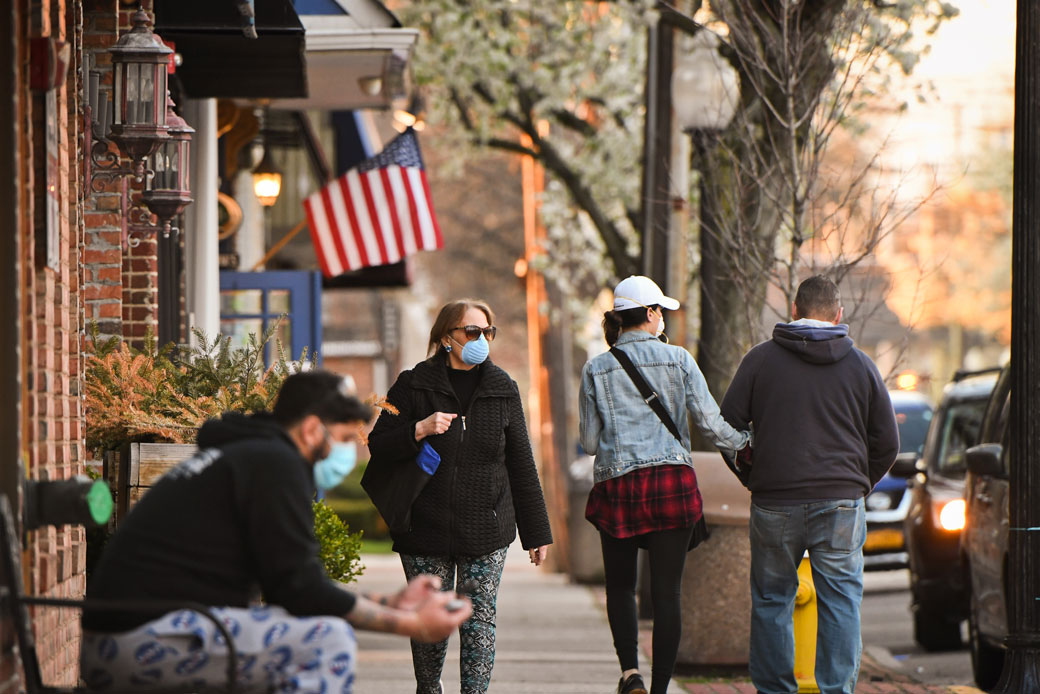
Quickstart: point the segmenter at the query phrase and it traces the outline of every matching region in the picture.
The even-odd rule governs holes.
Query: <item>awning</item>
[[[388,108],[394,99],[406,95],[405,71],[419,33],[416,29],[402,27],[396,17],[377,0],[298,0],[295,7],[305,28],[307,75],[310,92],[305,98],[279,99],[271,104],[271,108],[297,110],[315,109],[328,110],[344,110],[368,108]]]
[[[243,30],[251,23],[239,8],[248,8],[251,3],[234,0],[155,0],[154,7],[156,17],[155,30],[167,43],[172,43],[182,60],[175,73],[188,96],[195,98],[302,98],[308,95],[305,57],[305,29],[290,0],[254,0],[256,38],[247,38]]]

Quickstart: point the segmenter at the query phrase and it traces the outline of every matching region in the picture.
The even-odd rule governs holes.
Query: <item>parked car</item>
[[[979,689],[988,690],[995,686],[1003,669],[1005,654],[1003,641],[1007,634],[1007,615],[1006,575],[1008,551],[1009,505],[1009,466],[1008,453],[1010,394],[1010,370],[1006,367],[1002,371],[985,410],[977,445],[968,449],[966,456],[967,472],[965,485],[966,523],[962,538],[962,556],[969,587],[969,636],[973,674]]]
[[[867,532],[864,548],[864,568],[870,570],[906,568],[908,559],[903,532],[903,523],[910,506],[910,498],[907,492],[906,478],[912,474],[915,461],[922,451],[932,414],[932,406],[924,395],[915,391],[889,391],[896,417],[900,441],[900,452],[892,471],[885,475],[865,499]]]
[[[967,449],[976,443],[984,411],[997,379],[999,368],[974,372],[958,372],[945,388],[939,404],[934,413],[921,457],[916,461],[916,474],[908,480],[910,506],[904,525],[909,562],[914,638],[926,651],[952,650],[962,646],[961,623],[968,617],[968,595],[960,554],[961,532],[965,524],[964,480],[966,470],[965,455]]]

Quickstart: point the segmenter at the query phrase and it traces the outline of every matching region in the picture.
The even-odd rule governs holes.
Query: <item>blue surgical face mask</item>
[[[482,334],[477,340],[471,340],[464,345],[460,355],[463,362],[470,365],[478,365],[484,362],[487,358],[489,354],[489,343]]]
[[[313,473],[315,484],[319,489],[328,490],[336,487],[349,475],[356,465],[357,461],[357,446],[355,442],[339,442],[332,440],[326,428],[325,434],[330,446],[330,452],[326,457],[315,462],[313,466]]]

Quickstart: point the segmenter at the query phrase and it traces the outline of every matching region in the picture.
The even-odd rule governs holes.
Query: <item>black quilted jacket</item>
[[[518,531],[525,550],[552,543],[552,537],[517,386],[505,371],[488,361],[481,365],[479,380],[467,412],[461,412],[457,398],[449,382],[444,353],[439,353],[401,374],[386,397],[399,411],[398,416],[383,411],[369,437],[370,465],[395,464],[414,461],[420,445],[414,438],[415,423],[437,411],[459,414],[445,433],[425,438],[442,458],[439,467],[413,504],[411,529],[394,535],[393,550],[405,554],[473,557],[484,555],[511,544]]]

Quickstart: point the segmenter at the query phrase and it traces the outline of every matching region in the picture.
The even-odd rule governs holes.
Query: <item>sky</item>
[[[909,77],[897,85],[896,96],[907,102],[907,108],[900,116],[882,124],[879,132],[890,132],[887,163],[905,174],[920,169],[937,168],[941,184],[953,184],[971,165],[971,160],[981,149],[1002,145],[1010,148],[1013,119],[1013,101],[1016,3],[1012,0],[954,0],[961,14],[942,25],[934,35],[923,38],[932,44]],[[912,177],[921,181],[920,186],[927,186],[930,174]],[[918,85],[929,85],[924,91]]]

